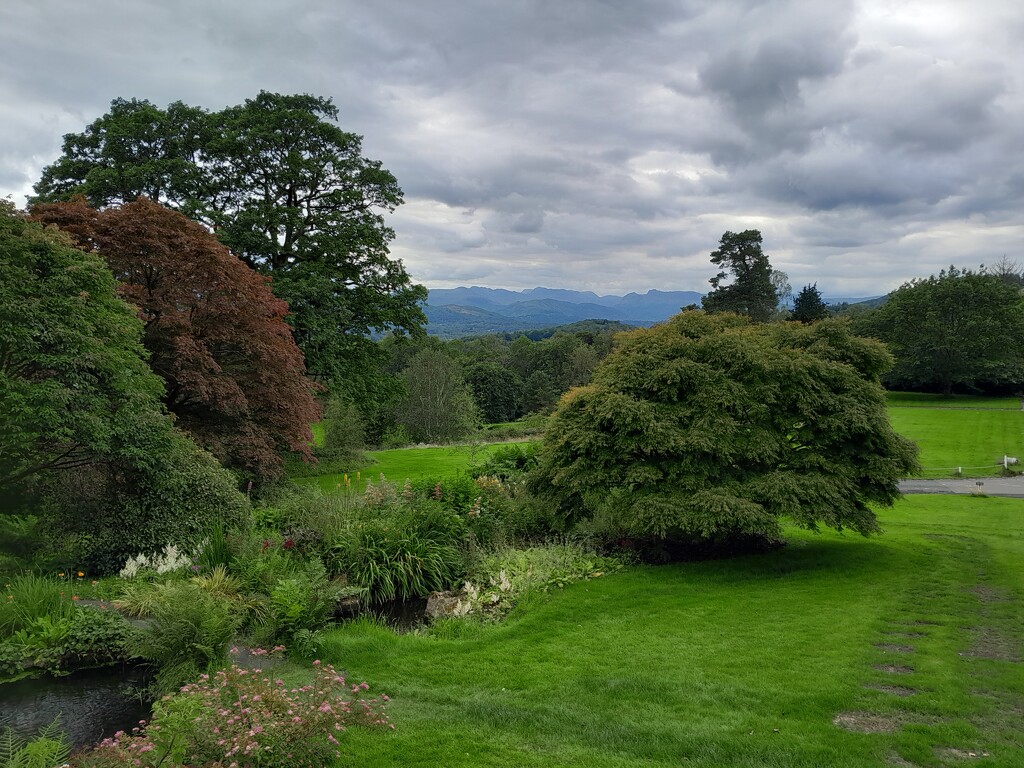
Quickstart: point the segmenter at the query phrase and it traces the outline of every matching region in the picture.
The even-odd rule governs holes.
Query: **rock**
[[[470,606],[470,601],[463,593],[446,591],[431,593],[428,597],[425,614],[429,619],[462,616],[469,612]]]

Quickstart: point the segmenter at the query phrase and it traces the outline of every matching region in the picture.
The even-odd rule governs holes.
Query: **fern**
[[[0,731],[0,768],[50,768],[65,763],[72,749],[60,727],[60,716],[41,730],[31,741],[19,737],[9,726]]]

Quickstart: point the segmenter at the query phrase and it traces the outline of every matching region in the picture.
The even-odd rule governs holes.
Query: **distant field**
[[[952,409],[983,409],[1020,411],[1022,406],[1020,398],[1012,397],[980,397],[964,395],[958,395],[948,398],[933,394],[894,392],[889,392],[886,396],[890,407],[906,407]]]
[[[989,476],[999,473],[1004,454],[1024,458],[1024,414],[1019,409],[1013,411],[989,409],[969,410],[961,408],[931,408],[916,406],[889,406],[890,421],[897,432],[915,441],[921,450],[919,460],[923,469],[922,477],[950,476],[955,473],[957,467],[963,467],[964,476]]]
[[[414,480],[455,475],[466,471],[473,460],[482,461],[502,444],[480,445],[471,450],[470,446],[453,446],[395,449],[368,452],[368,456],[373,460],[373,464],[356,472],[348,473],[353,488],[358,480],[360,490],[364,489],[367,478],[376,481],[382,473],[387,480],[400,484],[407,479]],[[307,479],[302,482],[315,483],[325,490],[334,490],[344,486],[344,474],[337,474]]]

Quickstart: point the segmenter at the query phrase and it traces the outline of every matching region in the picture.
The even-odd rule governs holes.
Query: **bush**
[[[329,564],[333,572],[346,574],[352,584],[366,588],[372,600],[387,600],[425,596],[433,591],[446,589],[464,573],[466,560],[464,546],[467,530],[465,521],[435,501],[401,501],[388,508],[367,508],[334,543],[329,552]]]
[[[731,547],[736,541],[779,539],[783,517],[813,531],[820,525],[867,535],[880,530],[872,505],[890,505],[900,496],[898,480],[916,468],[915,447],[891,429],[879,377],[892,362],[882,343],[853,336],[844,322],[827,320],[809,326],[793,323],[752,326],[741,316],[687,311],[656,327],[621,335],[618,348],[599,365],[589,386],[578,388],[564,396],[546,432],[539,467],[531,476],[532,488],[559,511],[568,526],[595,518],[617,536],[643,537],[686,545]]]
[[[60,668],[64,670],[106,665],[129,661],[132,657],[132,643],[135,630],[124,616],[117,612],[89,607],[80,607],[74,613],[68,633],[60,649]]]
[[[503,481],[519,479],[538,466],[537,447],[535,443],[516,443],[499,447],[489,456],[487,460],[473,469],[472,473],[473,477],[488,476],[496,477]]]
[[[228,600],[206,591],[189,582],[173,582],[162,592],[162,599],[154,605],[150,614],[150,624],[134,637],[131,648],[134,655],[154,662],[158,667],[155,683],[159,692],[169,692],[226,661],[228,645],[241,621]]]
[[[157,423],[139,426],[133,450],[138,452],[134,465],[115,464],[71,469],[52,479],[49,488],[49,502],[44,516],[51,529],[60,532],[55,538],[51,549],[86,566],[91,572],[102,575],[119,572],[129,558],[139,554],[150,555],[161,551],[170,543],[190,552],[196,550],[218,524],[228,528],[245,524],[249,513],[248,499],[237,490],[234,477],[209,454],[199,449],[183,434]]]
[[[259,634],[258,639],[266,644],[277,643],[289,643],[298,633],[303,632],[307,636],[325,626],[332,618],[342,591],[341,585],[329,581],[324,564],[318,558],[306,562],[302,570],[291,576],[279,579],[270,592],[269,617],[264,629]]]
[[[323,443],[315,448],[315,456],[322,461],[347,470],[366,465],[364,432],[361,414],[356,406],[340,396],[334,395],[329,401],[324,416],[324,436]]]
[[[383,708],[389,697],[366,698],[367,683],[351,684],[332,666],[315,661],[312,684],[288,689],[283,682],[233,665],[182,688],[181,692],[157,702],[150,725],[104,741],[92,751],[79,753],[71,761],[72,768],[111,768],[135,766],[173,768],[184,766],[259,765],[268,768],[321,768],[340,756],[340,741],[349,727],[391,727]]]

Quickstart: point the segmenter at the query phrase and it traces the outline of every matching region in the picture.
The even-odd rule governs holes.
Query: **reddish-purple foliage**
[[[31,218],[54,225],[69,234],[79,248],[100,252],[117,278],[120,296],[136,306],[145,325],[144,343],[150,354],[150,367],[165,380],[167,405],[182,427],[225,464],[259,480],[274,479],[282,470],[281,450],[295,451],[309,458],[312,436],[309,425],[320,418],[312,384],[306,379],[304,360],[287,323],[288,305],[272,294],[269,280],[250,269],[202,226],[144,197],[117,208],[91,209],[80,198],[72,202],[35,205]]]

